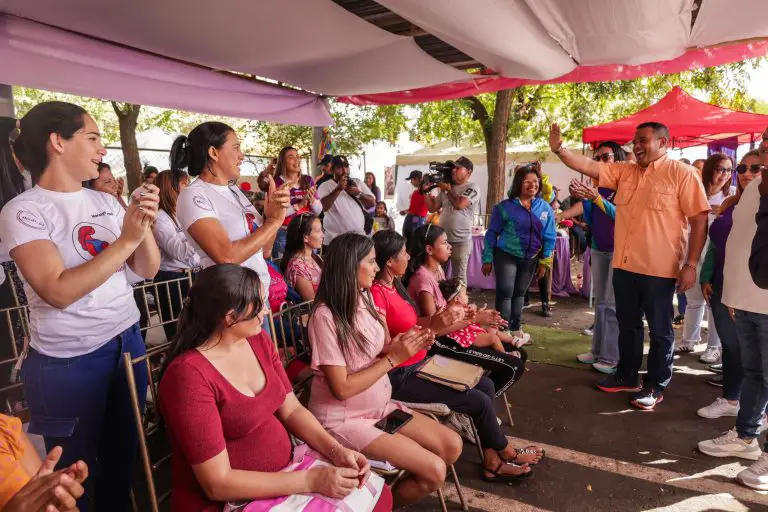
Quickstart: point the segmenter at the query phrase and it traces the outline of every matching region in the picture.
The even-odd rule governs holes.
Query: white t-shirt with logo
[[[733,212],[733,226],[727,239],[724,266],[724,275],[722,299],[722,303],[729,307],[744,311],[768,315],[768,290],[761,289],[754,283],[748,266],[752,245],[757,229],[755,217],[758,211],[760,202],[760,193],[758,189],[762,177],[758,175],[746,188]]]
[[[55,245],[66,268],[70,269],[84,264],[117,240],[121,232],[125,212],[116,199],[109,195],[88,189],[72,192],[54,192],[36,186],[8,202],[0,214],[0,234],[6,251],[36,240],[49,240]],[[30,344],[38,352],[52,357],[69,358],[93,352],[140,320],[127,275],[127,266],[124,265],[100,286],[64,309],[58,309],[46,303],[28,283],[20,272],[29,304],[31,337]]]
[[[353,232],[364,235],[365,218],[359,203],[344,190],[337,197],[332,207],[324,213],[323,225],[325,236],[323,244],[328,246],[334,238],[348,232]],[[317,189],[318,198],[322,199],[332,194],[339,184],[333,180],[327,180]],[[349,182],[354,182],[359,188],[362,195],[373,195],[369,188],[359,180],[350,178]]]
[[[180,193],[177,203],[177,218],[185,232],[190,243],[195,249],[200,259],[200,264],[204,269],[216,264],[189,234],[188,230],[196,221],[206,218],[216,218],[233,242],[244,238],[263,225],[263,218],[238,187],[226,185],[214,185],[198,179]],[[263,298],[267,299],[270,282],[269,271],[261,250],[240,264],[258,272],[262,285]]]
[[[155,238],[161,253],[160,270],[176,272],[200,266],[200,257],[179,223],[173,220],[170,215],[163,210],[159,210],[153,230]]]

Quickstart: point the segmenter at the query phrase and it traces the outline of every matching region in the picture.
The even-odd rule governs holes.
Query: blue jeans
[[[678,293],[676,294],[678,301],[678,315],[683,316],[684,316],[686,311],[687,305],[687,298],[685,294],[686,293]]]
[[[643,312],[649,325],[650,337],[650,349],[647,361],[647,375],[643,384],[645,388],[654,388],[661,391],[671,382],[675,339],[672,325],[673,315],[673,296],[675,292],[675,279],[658,277],[635,273],[620,269],[614,269],[613,282],[616,304],[616,313],[619,326],[619,363],[617,369],[617,375],[634,383],[638,378],[643,358],[643,341],[644,337]]]
[[[403,235],[408,243],[407,247],[410,247],[410,237],[412,233],[425,224],[427,218],[408,213],[405,217],[403,227]]]
[[[768,315],[736,310],[735,315],[735,323],[744,374],[741,391],[740,407],[736,422],[736,429],[740,437],[746,439],[758,438],[758,429],[768,401]]]
[[[735,322],[731,317],[726,306],[721,302],[722,292],[722,282],[713,284],[713,293],[710,300],[712,315],[718,335],[719,334],[722,347],[723,385],[723,398],[734,401],[740,400],[742,379],[744,374],[741,359],[741,354]]]
[[[273,260],[281,258],[284,253],[286,245],[287,237],[287,226],[283,226],[278,229],[271,253],[271,256]]]
[[[22,366],[22,375],[25,395],[31,414],[29,432],[44,436],[47,452],[57,445],[63,447],[63,455],[56,468],[61,469],[81,459],[88,464],[90,476],[85,482],[86,494],[77,501],[80,511],[105,510],[121,512],[130,510],[130,493],[138,444],[138,438],[122,356],[123,352],[130,352],[134,358],[145,354],[145,347],[138,325],[134,325],[92,353],[70,358],[57,358],[44,355],[31,348]],[[148,381],[146,365],[139,364],[134,366],[138,394],[143,411]]]
[[[593,250],[591,251],[592,279],[596,304],[594,325],[592,341],[592,352],[598,361],[613,365],[617,364],[619,357],[619,348],[618,344],[619,330],[616,314],[616,302],[613,287],[613,270],[612,263],[613,253]]]
[[[494,266],[496,278],[496,296],[495,307],[501,314],[502,318],[508,321],[510,330],[517,332],[520,328],[524,296],[529,287],[536,269],[537,258],[524,259],[509,254],[497,248],[494,255]]]

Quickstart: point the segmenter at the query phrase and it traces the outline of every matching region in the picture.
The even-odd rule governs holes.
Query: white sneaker
[[[714,419],[726,416],[734,417],[738,415],[739,405],[731,405],[725,398],[717,397],[713,403],[707,406],[701,408],[696,412],[700,417],[708,419]]]
[[[523,346],[531,342],[531,338],[530,334],[524,333],[521,329],[517,331],[508,331],[510,335],[514,337],[513,344],[518,348]]]
[[[680,342],[675,348],[675,352],[688,353],[693,352],[695,349],[695,343],[690,343]]]
[[[591,365],[597,371],[606,374],[612,375],[616,373],[617,369],[617,365],[598,361]]]
[[[577,360],[582,363],[585,364],[592,364],[596,362],[596,360],[595,355],[591,352],[581,354],[577,355]]]
[[[768,490],[768,454],[762,453],[755,463],[748,468],[740,472],[736,478],[738,481],[751,488],[761,490]]]
[[[749,460],[758,460],[762,453],[759,444],[756,439],[748,441],[739,438],[735,429],[731,429],[720,437],[710,440],[706,440],[698,443],[698,449],[704,454],[715,457],[737,457]]]
[[[704,363],[711,364],[718,362],[721,358],[721,349],[716,347],[708,347],[705,351],[700,357],[699,360]]]
[[[593,336],[593,332],[594,334],[593,328],[588,328],[590,327],[583,329],[582,332],[585,336],[589,336],[589,337]]]

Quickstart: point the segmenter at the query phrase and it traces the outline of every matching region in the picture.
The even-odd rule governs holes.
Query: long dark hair
[[[722,153],[713,153],[705,161],[702,171],[702,180],[706,193],[709,194],[708,188],[714,181],[715,177],[715,173],[721,162],[728,160],[732,162],[732,167],[735,167],[732,160],[726,155]],[[722,192],[726,197],[730,195],[732,183],[733,172],[732,170],[731,180],[726,181],[721,189]]]
[[[404,281],[406,285],[414,273],[425,263],[427,256],[426,246],[434,246],[438,238],[446,232],[441,227],[431,224],[427,224],[422,226],[412,233],[410,241],[409,253],[411,257]]]
[[[186,172],[178,170],[165,170],[157,174],[155,180],[155,184],[159,189],[159,209],[165,211],[178,226],[176,216],[176,209],[178,197],[181,190],[181,183],[190,179]]]
[[[159,174],[159,172],[157,168],[153,166],[149,165],[146,165],[143,170],[142,175],[143,181],[146,181],[153,173],[158,174]]]
[[[47,145],[51,134],[56,133],[66,140],[71,139],[76,132],[84,127],[84,116],[88,114],[82,107],[69,103],[57,101],[51,101],[38,104],[19,120],[20,133],[13,144],[14,152],[24,168],[32,174],[33,184],[37,182],[49,164]]]
[[[336,327],[338,343],[345,356],[351,354],[353,347],[371,356],[372,342],[353,324],[359,305],[359,300],[363,300],[367,311],[377,320],[382,321],[373,305],[369,292],[362,294],[358,282],[358,269],[361,263],[375,246],[369,237],[355,233],[345,233],[332,241],[325,256],[325,264],[315,300],[315,308],[323,303],[330,310]]]
[[[16,119],[5,117],[0,117],[0,209],[9,201],[24,191],[24,180],[20,170],[14,158],[12,149],[10,143],[11,136],[16,133]]]
[[[376,183],[376,178],[374,173],[372,172],[366,172],[364,178],[363,182],[367,185],[367,183],[365,183],[365,179],[370,175],[373,179],[372,185],[369,188],[372,194],[376,197],[380,197],[380,190]]]
[[[234,322],[250,321],[259,314],[263,307],[263,301],[260,294],[261,286],[258,274],[252,269],[236,264],[220,264],[208,268],[198,273],[185,301],[177,325],[177,332],[171,343],[171,347],[162,369],[163,374],[174,359],[188,351],[196,349],[221,332],[225,326],[226,316],[233,311]]]
[[[172,146],[170,154],[170,169],[183,169],[187,168],[189,175],[194,177],[199,176],[210,163],[209,148],[220,149],[224,144],[229,133],[234,133],[233,129],[225,123],[210,121],[197,126],[186,136],[182,135],[176,138]]]
[[[405,246],[406,240],[403,236],[392,230],[382,230],[374,234],[372,238],[375,247],[376,259],[377,264],[380,269],[375,279],[379,280],[383,278],[386,272],[386,265],[389,260],[397,256]],[[416,304],[410,296],[404,286],[399,276],[394,276],[393,283],[399,295],[416,309]]]
[[[596,151],[604,147],[607,147],[612,150],[614,158],[614,162],[626,161],[626,152],[617,142],[613,141],[603,141],[595,148],[595,152]]]
[[[304,250],[304,237],[309,235],[311,231],[313,222],[319,217],[306,213],[304,214],[295,215],[288,225],[286,236],[286,243],[284,253],[280,262],[281,273],[285,274],[290,260],[298,253]],[[319,265],[323,264],[321,259],[313,254],[313,258]]]
[[[285,177],[286,165],[286,156],[289,150],[296,150],[296,148],[292,146],[284,146],[280,151],[278,155],[276,164],[275,177],[282,177],[284,181],[286,181]],[[301,175],[301,168],[299,171],[299,175]]]
[[[520,196],[522,188],[522,184],[526,176],[530,174],[535,174],[537,177],[539,186],[536,197],[540,197],[542,190],[542,177],[539,162],[534,162],[519,166],[515,170],[512,184],[508,192],[508,199],[514,199]]]

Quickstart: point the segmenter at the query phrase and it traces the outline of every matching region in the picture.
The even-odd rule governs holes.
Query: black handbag
[[[374,221],[374,217],[370,214],[359,199],[360,198],[349,196],[354,199],[363,212],[364,218],[364,231],[366,235],[371,235],[373,228]]]

